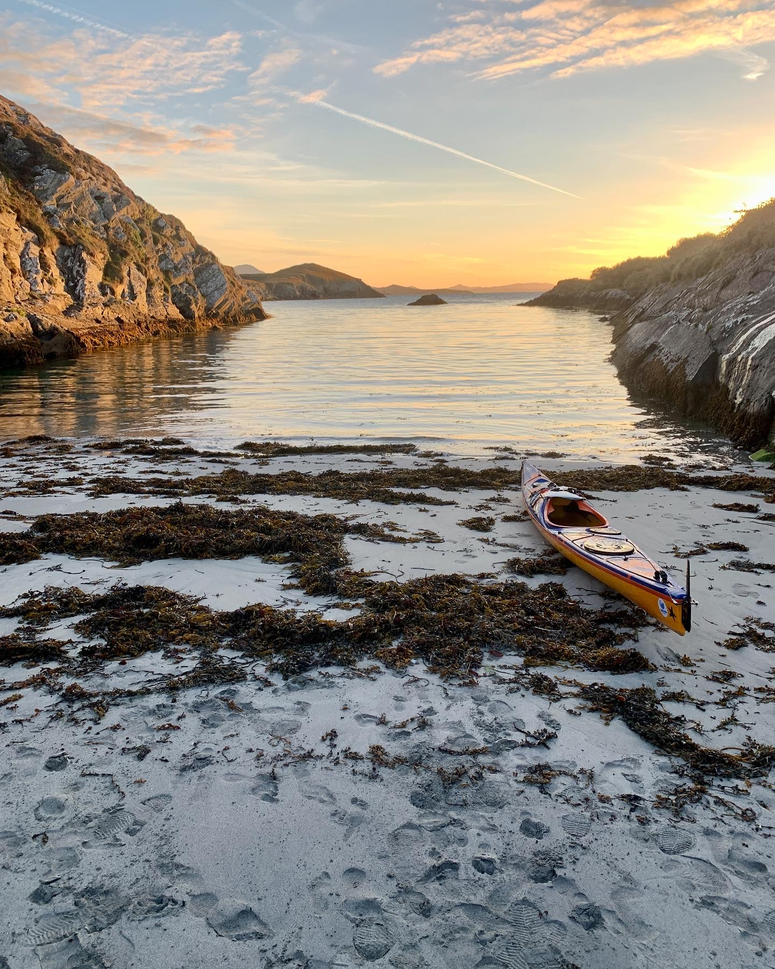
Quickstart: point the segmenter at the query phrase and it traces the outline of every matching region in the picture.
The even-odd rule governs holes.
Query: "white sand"
[[[768,782],[719,780],[678,819],[654,805],[656,797],[682,783],[679,764],[656,751],[617,719],[609,725],[570,694],[553,703],[509,682],[522,659],[507,655],[484,667],[477,687],[445,684],[417,663],[405,673],[327,669],[286,682],[245,657],[223,652],[250,672],[245,682],[119,702],[101,722],[34,687],[0,710],[0,967],[163,969],[356,966],[433,967],[736,969],[775,966],[774,797]],[[696,627],[686,639],[648,626],[636,644],[659,670],[622,676],[546,667],[552,676],[629,688],[647,683],[663,692],[684,690],[699,703],[668,701],[665,709],[687,717],[686,731],[705,746],[736,748],[747,740],[774,743],[775,708],[755,688],[773,685],[773,657],[752,647],[728,654],[718,646],[746,616],[775,620],[773,575],[719,569],[739,554],[721,551],[692,559]],[[455,506],[391,506],[283,496],[256,497],[273,508],[345,514],[439,533],[443,542],[403,545],[347,539],[354,567],[403,580],[437,572],[499,572],[507,558],[545,551],[531,524],[500,521],[521,508],[520,499],[475,511],[493,493],[437,493]],[[288,571],[259,561],[159,561],[121,570],[101,561],[51,557],[0,569],[0,605],[50,584],[105,590],[119,580],[193,592],[214,609],[232,609],[253,602],[323,611],[334,603],[282,588]],[[775,561],[775,525],[712,508],[713,502],[752,501],[774,512],[757,497],[699,488],[689,492],[601,493],[606,514],[679,576],[686,564],[672,553],[699,540],[744,542],[753,561]],[[27,515],[166,503],[137,496],[90,500],[83,486],[44,497],[3,497],[0,506]],[[83,686],[141,686],[170,667],[160,653],[109,665]],[[314,457],[275,460],[262,470],[375,467],[379,462]],[[598,584],[575,569],[559,580],[591,605],[600,605]],[[100,454],[101,468],[153,475],[155,466]],[[11,695],[8,686],[37,672],[19,666],[0,669],[0,703]],[[482,536],[457,523],[477,513],[498,518],[495,531]],[[558,774],[544,787],[522,781],[531,767],[545,762]],[[30,472],[23,461],[4,461],[2,484],[7,487]],[[374,744],[406,763],[376,768],[367,755]],[[96,454],[77,452],[66,459],[94,475]],[[44,634],[61,640],[73,636],[70,619]],[[44,474],[66,478],[60,459],[44,460]],[[728,685],[706,679],[724,669],[741,674]],[[182,468],[187,474],[219,467],[199,460]],[[460,766],[470,772],[462,784],[443,781]],[[523,746],[540,730],[549,731],[544,746]],[[740,686],[740,695],[721,708],[714,701]],[[21,530],[20,521],[0,517],[0,530]],[[16,620],[0,620],[0,637],[14,630]],[[396,465],[413,465],[414,456],[396,456]],[[717,729],[733,711],[739,723]],[[347,748],[367,759],[345,758]]]

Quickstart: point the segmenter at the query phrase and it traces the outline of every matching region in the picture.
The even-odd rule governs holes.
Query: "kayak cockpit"
[[[607,520],[597,512],[583,499],[569,494],[565,495],[556,494],[547,498],[546,517],[548,523],[557,527],[584,528],[591,528],[604,527],[608,525]]]

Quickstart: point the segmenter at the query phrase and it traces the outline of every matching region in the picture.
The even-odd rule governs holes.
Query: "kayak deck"
[[[526,462],[523,466],[522,491],[527,511],[531,519],[546,540],[573,563],[631,601],[678,634],[683,635],[691,629],[691,600],[688,592],[673,581],[664,570],[634,543],[627,538],[581,496],[557,486],[536,467]]]

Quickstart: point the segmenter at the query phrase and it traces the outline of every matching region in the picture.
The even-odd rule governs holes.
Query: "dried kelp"
[[[468,678],[475,675],[489,651],[521,653],[530,666],[559,663],[621,673],[651,668],[637,650],[620,648],[641,621],[639,614],[616,615],[616,620],[630,622],[630,630],[612,627],[608,611],[586,609],[568,596],[562,586],[550,584],[532,590],[520,582],[482,584],[462,576],[434,576],[405,583],[379,583],[359,574],[346,573],[338,578],[339,590],[362,600],[362,609],[344,621],[327,620],[315,613],[298,613],[260,604],[228,612],[214,612],[193,598],[160,588],[118,585],[106,593],[91,594],[50,588],[1,611],[30,623],[79,616],[75,631],[89,641],[72,659],[73,670],[92,669],[99,663],[159,650],[176,659],[186,653],[211,654],[224,645],[260,659],[286,676],[329,665],[349,666],[363,658],[372,657],[400,670],[415,660],[423,660],[430,669],[447,677]]]
[[[330,444],[292,445],[274,441],[262,442],[254,442],[248,441],[236,446],[237,451],[247,452],[254,456],[269,458],[292,456],[359,454],[363,455],[406,454],[415,454],[418,449],[414,444],[359,444],[355,445],[337,444]]]
[[[33,665],[60,660],[65,656],[64,643],[54,640],[31,637],[24,637],[16,633],[5,636],[0,636],[0,666],[9,666],[18,663]]]
[[[751,646],[765,652],[775,652],[775,623],[755,617],[747,617],[741,631],[716,644],[721,648],[732,651]]]
[[[755,514],[759,512],[759,506],[752,503],[733,502],[731,503],[713,503],[713,507],[725,511],[737,513],[748,513]]]
[[[749,778],[767,775],[775,760],[775,747],[751,743],[739,755],[704,747],[692,739],[681,728],[681,719],[672,716],[663,709],[654,690],[646,686],[628,690],[621,690],[598,684],[581,686],[579,695],[589,703],[589,708],[601,712],[608,721],[618,716],[632,730],[657,749],[684,761],[700,775]]]
[[[473,517],[459,521],[458,524],[469,529],[482,533],[491,532],[495,525],[496,519],[490,516],[482,516],[478,517]]]
[[[506,570],[520,576],[531,577],[538,575],[564,575],[574,566],[568,559],[556,552],[549,551],[535,557],[525,558],[514,557],[506,561]]]
[[[739,559],[735,559],[726,565],[721,567],[727,570],[731,570],[749,572],[775,572],[775,563],[757,562],[753,562],[749,560]]]
[[[87,512],[70,515],[45,515],[37,518],[30,529],[22,533],[0,533],[0,564],[20,563],[34,560],[47,553],[100,557],[124,565],[169,558],[201,559],[214,558],[229,559],[255,555],[264,559],[293,565],[292,575],[311,594],[333,592],[330,573],[348,563],[342,542],[346,535],[356,535],[391,542],[406,543],[410,538],[379,527],[329,515],[311,516],[293,512],[281,512],[264,507],[227,511],[204,505],[178,502],[168,507],[122,509],[101,514]]]

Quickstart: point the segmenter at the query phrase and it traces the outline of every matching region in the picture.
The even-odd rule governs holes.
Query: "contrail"
[[[432,147],[464,159],[484,166],[506,175],[559,193],[582,201],[581,197],[557,187],[502,167],[455,149],[395,127],[343,109],[323,100],[298,98],[303,103],[310,103],[338,114],[358,121],[372,127],[390,132],[412,141]]]
[[[57,6],[37,0],[17,0],[19,2],[56,15],[82,25],[94,28],[120,37],[127,38],[130,36],[128,33],[111,27],[98,21],[93,20],[76,12],[72,12]]]

